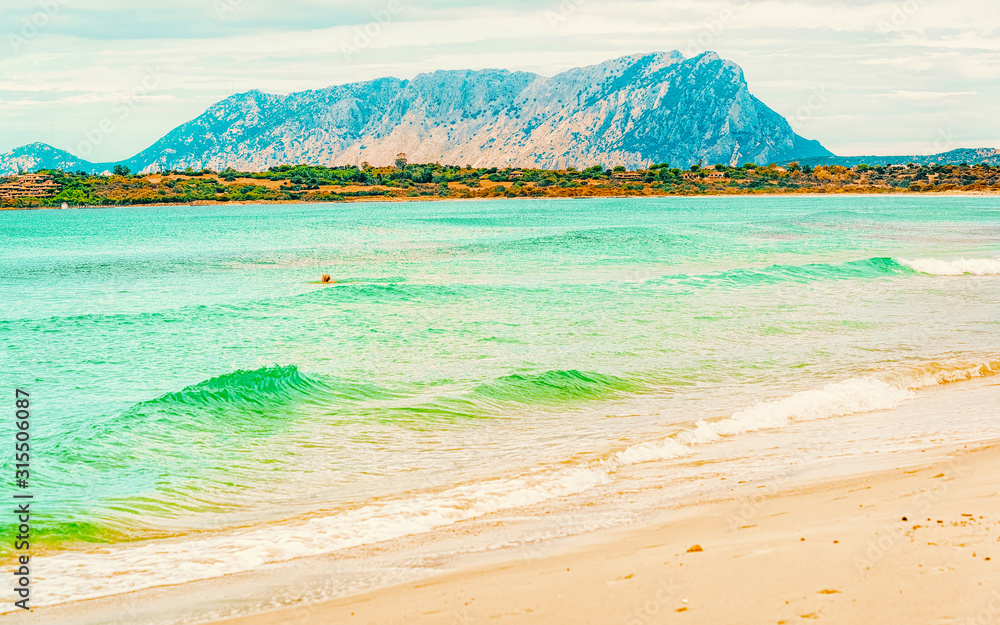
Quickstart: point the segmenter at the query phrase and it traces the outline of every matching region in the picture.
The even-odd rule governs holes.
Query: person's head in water
[[[322,283],[331,283],[331,276],[328,274],[324,274],[322,277]]]

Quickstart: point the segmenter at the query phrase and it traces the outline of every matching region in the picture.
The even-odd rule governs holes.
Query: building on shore
[[[53,180],[51,176],[39,174],[24,174],[9,182],[0,185],[0,201],[8,201],[20,198],[44,198],[51,197],[59,191],[59,185]]]

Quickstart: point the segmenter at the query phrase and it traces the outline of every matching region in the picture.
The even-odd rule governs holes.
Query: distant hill
[[[67,171],[85,170],[92,173],[101,170],[101,166],[76,157],[68,152],[53,147],[43,143],[35,143],[22,146],[0,156],[0,175],[4,175],[36,171],[40,169],[61,169]]]
[[[932,155],[873,156],[833,156],[798,159],[799,164],[813,167],[821,165],[839,165],[847,167],[853,167],[860,164],[877,165],[907,164],[912,162],[919,165],[942,164],[979,164],[1000,165],[1000,149],[992,148],[963,148]]]
[[[834,156],[820,144],[795,134],[786,120],[751,94],[740,67],[709,52],[688,59],[676,51],[628,56],[546,77],[531,73],[500,70],[436,71],[407,80],[385,78],[281,96],[252,91],[224,99],[195,119],[176,128],[147,149],[121,163],[137,172],[190,167],[252,171],[288,163],[387,165],[402,151],[414,162],[555,168],[593,165],[639,167],[664,161],[683,168],[693,163],[758,164]],[[104,172],[116,163],[92,164],[43,144],[31,144],[0,157],[0,174],[42,167],[67,167]]]

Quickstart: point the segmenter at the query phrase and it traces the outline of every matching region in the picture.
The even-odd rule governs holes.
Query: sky
[[[126,159],[228,95],[253,89],[280,94],[387,76],[406,78],[437,69],[505,68],[547,75],[629,54],[677,50],[689,57],[709,49],[743,67],[751,92],[787,119],[800,135],[818,140],[837,155],[931,154],[959,147],[1000,147],[1000,4],[994,0],[848,0],[841,2],[810,0],[510,0],[499,2],[436,0],[179,0],[153,3],[118,0],[0,0],[0,153],[39,140],[96,162]]]

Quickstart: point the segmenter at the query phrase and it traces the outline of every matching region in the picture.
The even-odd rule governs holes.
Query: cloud
[[[894,100],[915,100],[919,101],[936,100],[968,96],[975,96],[979,93],[975,91],[941,92],[925,91],[892,91],[894,92],[872,94],[871,97],[882,98],[886,98]]]
[[[111,160],[129,156],[230,93],[255,88],[278,94],[391,75],[406,78],[431,70],[496,67],[550,74],[626,54],[676,48],[689,55],[711,49],[743,66],[752,93],[790,120],[796,130],[842,154],[860,147],[931,145],[940,127],[953,124],[964,144],[986,145],[1000,137],[1000,123],[982,111],[994,110],[1000,87],[1000,3],[972,0],[948,4],[919,0],[821,2],[817,0],[627,0],[608,4],[591,0],[512,0],[503,4],[446,0],[282,0],[181,0],[140,10],[124,0],[43,0],[59,7],[43,21],[41,4],[25,3],[4,11],[0,41],[0,151],[39,139],[72,150],[86,130],[102,120],[119,97],[132,91],[152,67],[166,76],[155,92],[139,99],[130,118],[94,152],[94,158]],[[27,38],[23,29],[34,20],[46,22]]]

